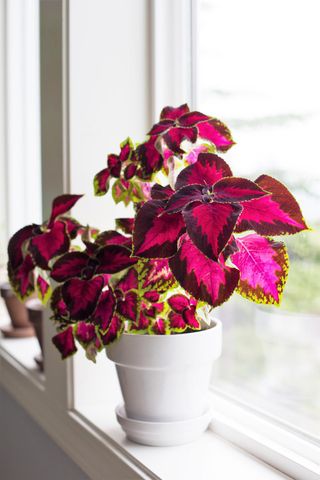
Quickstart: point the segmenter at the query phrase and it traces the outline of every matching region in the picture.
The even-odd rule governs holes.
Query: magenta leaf
[[[134,222],[134,218],[117,218],[115,221],[116,225],[116,229],[117,228],[121,230],[125,233],[128,234],[132,234],[133,232]]]
[[[112,318],[110,325],[106,334],[101,334],[101,338],[103,345],[108,345],[120,337],[121,333],[122,333],[124,328],[124,324],[122,320],[116,315],[115,314]]]
[[[29,225],[22,228],[15,233],[10,239],[8,245],[8,256],[10,264],[13,270],[17,268],[23,261],[23,250],[24,244],[40,231],[40,226],[32,224],[34,225]]]
[[[227,126],[219,120],[214,118],[207,121],[198,124],[197,127],[199,136],[203,139],[209,140],[211,142],[215,145],[218,151],[224,152],[233,146],[235,142],[233,141],[231,133]]]
[[[186,234],[181,240],[180,247],[176,255],[169,260],[169,264],[172,271],[177,280],[183,288],[197,299],[205,301],[214,307],[220,305],[229,298],[238,284],[239,276],[239,272],[237,269],[224,265],[222,261],[219,263],[209,259],[196,247]]]
[[[279,305],[283,289],[286,281],[289,265],[287,252],[285,246],[282,242],[277,242],[260,236],[256,234],[251,234],[236,238],[238,251],[231,256],[233,262],[238,268],[240,272],[240,280],[238,288],[238,292],[243,296],[257,303],[274,304]]]
[[[70,313],[71,318],[75,320],[86,320],[93,314],[99,299],[104,284],[104,280],[102,276],[97,276],[89,280],[84,280],[75,278],[65,282],[62,287],[62,297]]]
[[[106,334],[111,324],[111,321],[114,313],[115,307],[115,298],[111,289],[109,289],[102,292],[100,297],[99,302],[92,318],[93,322],[97,325],[102,334]]]
[[[173,256],[177,249],[177,241],[179,237],[185,229],[183,220],[181,214],[171,214],[164,213],[165,201],[159,200],[152,200],[145,203],[136,215],[135,226],[133,237],[134,251],[135,255],[148,258],[160,258]]]
[[[29,244],[29,251],[33,258],[37,266],[45,270],[49,269],[49,261],[58,256],[68,251],[70,243],[69,237],[66,231],[66,223],[57,220],[50,231],[43,233],[32,238]]]
[[[232,171],[226,162],[218,156],[212,153],[199,153],[197,161],[180,172],[177,178],[175,188],[177,190],[184,186],[192,184],[200,184],[206,186],[211,186],[224,177],[232,176]]]
[[[169,185],[165,186],[161,186],[160,184],[156,183],[152,186],[151,193],[151,198],[155,200],[166,200],[170,198],[174,193],[174,191]]]
[[[214,203],[208,203],[191,205],[183,211],[183,217],[185,221],[187,231],[192,242],[197,246],[199,250],[212,260],[217,260],[219,255],[229,240],[232,234],[238,218],[243,208],[239,204],[223,203]]]
[[[112,245],[124,245],[130,247],[131,247],[132,242],[132,238],[131,237],[127,237],[118,232],[114,230],[109,230],[107,231],[101,232],[96,238],[95,243],[101,246]]]
[[[131,251],[126,247],[122,245],[107,245],[107,246],[100,248],[97,254],[96,253],[96,258],[99,263],[96,273],[104,273],[111,274],[119,272],[124,269],[136,263],[138,259],[134,257],[131,257]]]
[[[189,128],[173,127],[168,130],[162,137],[164,141],[170,150],[175,153],[179,154],[183,154],[185,151],[180,148],[180,145],[185,139],[193,143],[197,140],[197,128]]]
[[[176,120],[183,115],[188,113],[189,112],[189,108],[187,104],[184,104],[176,108],[169,106],[165,107],[161,112],[160,116],[161,120],[167,119],[172,120]]]
[[[104,195],[108,192],[109,188],[110,171],[109,168],[105,168],[96,174],[94,178],[94,193],[96,196],[100,196]]]
[[[204,187],[201,185],[188,185],[179,189],[169,200],[165,208],[166,213],[170,214],[179,212],[190,203],[202,201]]]
[[[70,326],[64,330],[53,337],[52,340],[53,343],[59,351],[61,353],[62,359],[69,357],[77,351],[77,348],[75,344],[73,333],[73,328],[74,327]]]
[[[270,195],[255,183],[251,181],[244,178],[232,177],[228,177],[220,180],[214,185],[213,190],[214,196],[214,200],[218,202],[244,202],[263,197]]]
[[[57,217],[64,214],[70,210],[75,204],[83,195],[64,194],[57,197],[53,200],[52,207],[51,215],[50,219],[48,223],[48,228],[52,228],[55,221]]]
[[[254,230],[261,235],[274,235],[293,234],[308,229],[298,204],[294,197],[282,183],[275,179],[266,175],[262,175],[256,179],[255,183],[265,190],[271,193],[271,195],[243,204],[243,211],[239,219],[236,231],[241,232],[248,230]]]
[[[189,308],[189,299],[185,296],[181,294],[175,294],[168,299],[168,303],[172,310],[173,310],[177,313],[183,313],[183,311],[187,308]]]
[[[74,277],[81,277],[82,271],[87,265],[89,260],[89,256],[85,253],[81,252],[71,252],[67,253],[61,257],[53,264],[52,269],[50,274],[53,279],[58,282],[63,282],[70,279]]]

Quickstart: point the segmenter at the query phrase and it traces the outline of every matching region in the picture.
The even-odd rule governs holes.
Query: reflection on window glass
[[[219,388],[276,416],[307,433],[320,437],[320,254],[320,156],[317,144],[320,128],[320,65],[319,58],[320,32],[318,26],[320,7],[319,0],[273,0],[264,1],[248,0],[199,0],[198,27],[198,110],[218,117],[229,125],[237,144],[226,155],[235,175],[250,174],[252,179],[263,172],[276,176],[294,192],[313,231],[286,238],[291,262],[291,268],[281,307],[263,307],[252,304],[237,295],[216,313],[224,320],[224,353],[214,370],[214,382]]]

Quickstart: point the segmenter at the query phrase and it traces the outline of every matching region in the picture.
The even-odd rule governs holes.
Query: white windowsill
[[[114,368],[110,362],[106,360],[106,379],[110,393],[107,404],[85,405],[78,407],[78,411],[71,411],[64,412],[52,405],[50,412],[48,401],[39,387],[34,381],[36,377],[40,378],[33,369],[26,368],[30,359],[30,350],[20,348],[16,350],[13,344],[8,348],[8,341],[4,341],[0,349],[2,368],[2,384],[29,413],[66,452],[93,480],[103,478],[105,472],[108,452],[114,455],[132,471],[132,478],[175,480],[180,477],[186,480],[216,478],[220,480],[229,480],[235,478],[274,480],[290,478],[225,440],[210,429],[197,441],[186,445],[174,447],[150,447],[139,445],[127,440],[115,418],[114,409],[121,399]],[[19,350],[19,358],[14,354]]]

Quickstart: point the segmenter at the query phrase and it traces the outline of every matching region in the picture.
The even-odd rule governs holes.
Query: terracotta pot
[[[33,327],[29,321],[28,314],[26,307],[24,303],[20,301],[13,291],[9,283],[5,283],[0,286],[1,295],[6,305],[7,310],[11,320],[11,325],[8,325],[1,328],[1,331],[4,336],[8,338],[18,338],[29,337],[34,336],[35,332]]]
[[[30,322],[33,326],[41,349],[41,354],[37,355],[34,359],[38,366],[41,371],[45,370],[44,369],[43,352],[43,310],[44,308],[40,300],[36,299],[31,299],[26,302],[26,306]]]

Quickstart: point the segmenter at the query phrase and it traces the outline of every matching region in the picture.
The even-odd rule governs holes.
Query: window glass
[[[319,381],[320,361],[319,339],[320,335],[320,233],[320,162],[317,144],[320,126],[320,67],[319,56],[320,34],[318,24],[320,5],[317,0],[270,0],[266,1],[244,0],[199,0],[198,10],[197,109],[220,118],[228,124],[237,143],[225,156],[236,176],[247,175],[253,180],[262,173],[273,175],[287,185],[299,201],[306,219],[313,231],[286,238],[291,264],[288,282],[280,308],[257,306],[237,295],[217,313],[224,324],[224,345],[222,358],[215,366],[213,380],[215,386],[230,394],[267,412],[314,436],[320,437],[320,385]]]

